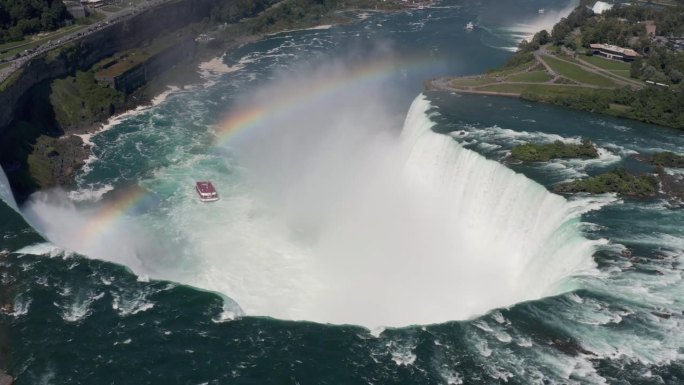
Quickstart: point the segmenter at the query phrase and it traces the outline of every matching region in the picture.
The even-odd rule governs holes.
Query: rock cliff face
[[[12,129],[11,123],[16,111],[26,99],[25,95],[38,83],[50,79],[64,76],[78,69],[87,69],[100,60],[117,52],[132,48],[164,31],[176,29],[209,16],[211,10],[218,0],[178,0],[145,11],[125,21],[112,24],[77,41],[66,45],[35,58],[23,66],[21,76],[0,93],[0,136],[5,130]]]
[[[196,44],[193,36],[176,36],[173,42],[173,45],[158,52],[144,61],[120,74],[113,75],[96,73],[95,78],[100,84],[104,83],[115,89],[123,92],[128,95],[133,91],[151,80],[156,76],[175,64],[182,61],[187,58],[194,56]]]
[[[0,373],[0,385],[13,385],[14,383],[14,381],[12,377],[1,372]]]

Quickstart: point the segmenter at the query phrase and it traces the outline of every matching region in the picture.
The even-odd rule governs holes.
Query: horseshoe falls
[[[322,321],[391,326],[442,322],[448,319],[466,319],[490,309],[559,293],[572,287],[570,276],[574,274],[591,274],[594,264],[591,258],[596,242],[582,238],[579,229],[579,215],[582,208],[548,192],[544,187],[474,152],[463,148],[448,136],[434,133],[431,128],[434,124],[427,115],[430,105],[424,96],[418,96],[409,110],[401,136],[400,180],[396,183],[361,183],[365,191],[363,198],[357,201],[361,213],[344,219],[342,234],[328,234],[334,241],[335,267],[326,282],[338,281],[344,291],[324,300],[317,309],[323,308],[326,316],[349,312],[348,308],[325,307],[325,303],[346,303],[360,315],[339,314],[340,319],[315,316],[309,318]],[[377,194],[382,197],[377,200],[367,199]],[[378,190],[368,193],[369,186]],[[353,283],[350,289],[345,283]]]
[[[467,319],[498,308],[571,290],[571,276],[592,272],[594,243],[582,237],[579,228],[580,209],[533,181],[456,143],[450,136],[433,133],[429,101],[422,94],[411,104],[399,139],[367,140],[372,145],[349,147],[355,141],[344,141],[350,130],[336,137],[339,153],[352,153],[364,164],[319,154],[316,149],[327,142],[307,141],[306,147],[297,145],[284,154],[288,157],[308,151],[319,169],[336,171],[323,173],[298,170],[287,179],[287,185],[301,186],[323,197],[317,199],[305,194],[301,189],[278,185],[265,203],[254,198],[262,195],[243,181],[227,181],[220,186],[238,185],[235,197],[226,192],[222,202],[211,206],[198,205],[194,196],[183,195],[166,209],[162,218],[154,212],[117,219],[120,225],[112,225],[108,208],[79,209],[61,194],[37,195],[26,207],[27,218],[46,238],[69,250],[120,263],[145,277],[167,279],[224,294],[239,305],[231,309],[232,313],[328,323],[396,327]],[[169,230],[182,238],[185,244],[177,249],[155,245],[169,238]],[[287,169],[268,162],[265,180]],[[180,183],[187,178],[175,175],[172,181],[160,176],[155,183]],[[93,231],[109,222],[93,242]],[[374,165],[372,158],[381,154],[385,160]],[[155,233],[145,229],[159,228],[163,222],[166,229]]]
[[[573,1],[449,1],[403,12],[358,14],[358,22],[322,29],[283,32],[231,49],[218,59],[230,72],[203,71],[201,83],[171,91],[159,104],[120,115],[91,137],[92,156],[71,187],[36,192],[26,202],[15,202],[4,171],[0,176],[0,357],[17,384],[182,383],[194,384],[309,383],[350,384],[679,384],[684,376],[683,310],[684,214],[681,203],[663,196],[639,200],[610,194],[562,196],[551,193],[556,183],[596,175],[617,166],[649,171],[638,159],[660,151],[683,152],[681,131],[507,98],[422,91],[424,80],[440,76],[477,74],[504,63],[520,36],[520,27],[538,25],[551,15],[562,16]],[[586,137],[597,145],[600,157],[515,165],[507,160],[513,146],[524,143],[577,142]],[[193,185],[199,180],[212,180],[222,199],[211,203],[200,203]],[[463,28],[470,20],[481,27],[469,32]],[[681,178],[681,171],[666,169],[673,178]]]

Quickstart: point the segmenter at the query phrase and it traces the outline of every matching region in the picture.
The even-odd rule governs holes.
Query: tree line
[[[402,0],[290,0],[286,1],[278,0],[236,0],[229,2],[225,2],[214,8],[210,18],[214,22],[222,22],[239,25],[245,33],[256,34],[267,33],[287,29],[292,29],[309,26],[313,26],[335,17],[333,12],[345,9],[396,9],[402,6]]]
[[[44,31],[54,30],[60,27],[70,17],[62,0],[0,0],[0,43],[11,41],[20,40],[26,35]]]
[[[679,5],[672,7],[652,7],[640,5],[617,6],[601,15],[595,15],[587,7],[578,7],[568,16],[555,25],[550,35],[550,40],[553,44],[575,50],[583,47],[588,50],[590,44],[595,43],[611,44],[633,49],[641,55],[631,64],[630,77],[678,86],[684,81],[684,52],[675,51],[669,45],[648,36],[643,21],[654,21],[659,36],[674,37],[684,37],[684,6],[680,0]]]

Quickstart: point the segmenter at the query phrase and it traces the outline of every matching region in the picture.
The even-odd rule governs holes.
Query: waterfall
[[[423,96],[414,101],[408,114],[402,135],[402,141],[407,150],[405,177],[412,188],[423,192],[424,196],[433,196],[442,203],[444,225],[451,230],[453,250],[473,250],[474,254],[454,252],[453,258],[467,258],[467,263],[505,271],[491,286],[501,291],[500,301],[516,302],[527,299],[537,298],[558,292],[563,279],[577,272],[591,270],[594,266],[592,256],[595,243],[584,238],[579,231],[579,211],[561,196],[550,193],[542,186],[495,161],[488,160],[475,152],[464,148],[448,136],[434,133],[431,129],[434,124],[427,115],[430,105]]]
[[[580,213],[577,207],[528,178],[461,146],[450,137],[432,131],[433,123],[429,117],[430,103],[422,94],[413,103],[407,115],[400,139],[396,164],[401,168],[395,181],[390,178],[378,182],[371,178],[355,177],[352,182],[361,186],[362,193],[343,206],[314,249],[317,259],[327,261],[319,274],[333,289],[318,289],[323,298],[305,318],[326,322],[394,326],[433,323],[469,318],[496,308],[560,293],[573,288],[568,277],[594,271],[593,254],[596,242],[585,239],[580,232]]]
[[[239,155],[247,178],[223,171],[227,166],[220,152],[211,157],[217,166],[212,179],[223,194],[221,200],[210,205],[199,203],[193,194],[175,194],[166,204],[167,209],[126,216],[104,227],[101,214],[107,207],[84,210],[67,203],[55,204],[55,194],[49,199],[33,197],[27,205],[27,215],[55,244],[95,257],[124,264],[140,275],[176,281],[224,294],[234,300],[245,314],[340,324],[358,324],[370,327],[436,323],[473,317],[493,309],[572,290],[570,277],[592,271],[595,243],[581,236],[578,207],[526,177],[459,145],[451,137],[433,132],[429,102],[422,94],[411,104],[401,135],[384,135],[372,130],[390,121],[374,108],[355,105],[348,112],[331,105],[337,115],[322,114],[319,121],[306,114],[291,115],[258,140],[243,144]],[[189,155],[187,169],[158,172],[152,185],[187,184],[187,176],[195,173],[193,157],[203,157],[206,166],[208,154]],[[93,224],[99,224],[97,238],[83,234],[92,234]],[[142,236],[142,228],[151,234]]]
[[[15,200],[8,180],[1,166],[0,168],[0,198],[3,202],[16,211],[19,212],[19,210]]]
[[[306,116],[282,125],[302,129],[284,152],[265,160],[264,148],[282,149],[283,138],[275,132],[260,140],[255,148],[242,150],[259,156],[259,167],[246,166],[254,178],[267,181],[257,185],[270,191],[264,193],[252,187],[241,198],[215,206],[220,217],[197,214],[193,205],[175,215],[184,218],[183,226],[197,247],[203,278],[192,278],[193,284],[222,292],[237,301],[246,314],[341,324],[361,324],[369,327],[435,323],[474,317],[492,309],[563,292],[573,288],[567,278],[593,270],[594,243],[581,236],[578,206],[547,191],[544,187],[498,163],[460,146],[453,138],[431,131],[434,124],[429,117],[430,104],[422,94],[411,105],[400,138],[378,138],[371,129],[384,119],[377,114],[368,121],[357,120],[335,128],[336,121],[307,123]],[[259,198],[266,201],[268,215],[260,210]],[[293,153],[307,161],[293,163]],[[292,137],[292,131],[282,130],[287,137]],[[201,232],[192,230],[208,223]],[[362,109],[356,116],[367,116]]]

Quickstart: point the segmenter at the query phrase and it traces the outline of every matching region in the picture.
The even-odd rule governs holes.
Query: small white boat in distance
[[[465,29],[471,31],[475,29],[475,25],[471,22],[468,22],[465,27]]]
[[[539,14],[543,14],[545,13],[545,9],[544,8],[540,8],[538,11]]]
[[[196,189],[200,199],[200,201],[204,202],[208,202],[217,201],[219,198],[217,193],[211,181],[197,181],[196,184]]]

